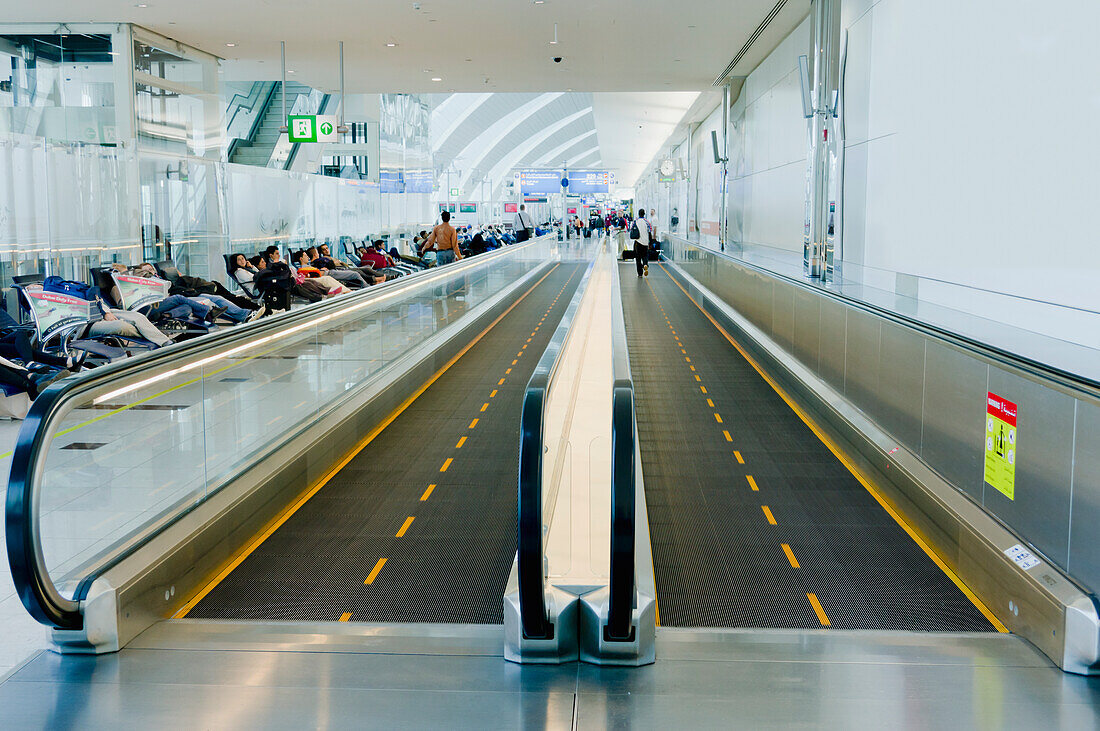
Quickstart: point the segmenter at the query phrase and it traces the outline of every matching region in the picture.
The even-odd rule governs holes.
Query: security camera
[[[559,56],[560,57],[555,57],[552,59],[554,62],[555,63],[561,63],[563,59],[563,58]]]

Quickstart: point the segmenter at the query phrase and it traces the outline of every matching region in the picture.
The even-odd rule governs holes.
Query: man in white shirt
[[[649,223],[645,217],[645,209],[640,209],[637,216],[630,229],[630,234],[633,241],[637,272],[639,277],[648,276],[648,269],[649,247],[652,230]],[[634,230],[636,226],[638,237],[634,239]]]
[[[514,225],[517,243],[529,240],[534,227],[533,221],[525,209],[525,205],[521,204],[515,218]]]

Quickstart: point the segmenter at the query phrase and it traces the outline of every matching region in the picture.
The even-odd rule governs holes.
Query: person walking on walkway
[[[526,212],[525,205],[521,204],[515,218],[514,225],[517,243],[529,240],[534,227],[530,214]]]
[[[651,229],[645,218],[645,209],[639,209],[637,217],[631,225],[630,236],[633,242],[634,254],[638,277],[648,276],[648,258]]]
[[[447,211],[442,211],[441,217],[442,222],[433,228],[425,243],[425,247],[422,252],[436,251],[436,265],[444,265],[463,258],[458,243],[458,236],[454,227],[449,223],[451,214]]]

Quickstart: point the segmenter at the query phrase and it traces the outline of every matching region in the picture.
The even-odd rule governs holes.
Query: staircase
[[[309,95],[312,89],[306,85],[294,82],[277,83],[262,114],[260,121],[249,140],[242,140],[236,144],[230,159],[232,163],[252,165],[266,167],[271,159],[274,149],[282,134],[280,130],[286,123],[283,113],[283,99],[285,93],[286,103],[285,107],[288,114],[293,110],[295,101],[302,95]]]

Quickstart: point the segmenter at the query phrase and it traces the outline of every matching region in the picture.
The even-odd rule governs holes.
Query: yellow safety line
[[[746,475],[746,478],[751,487],[752,491],[759,491],[759,488],[752,475]]]
[[[455,448],[457,449],[461,449],[465,442],[466,442],[467,438],[466,436],[462,436],[457,443]]]
[[[478,418],[474,418],[471,422],[468,428],[471,429],[475,428],[479,420]]]
[[[341,622],[345,622],[349,621],[353,613],[349,612],[344,612],[341,616],[339,620]]]
[[[716,422],[720,424],[724,422],[723,421],[720,415],[716,412],[715,411],[714,415]]]
[[[762,508],[763,511],[769,524],[773,525],[777,525],[777,522],[774,517],[768,505],[763,505]]]
[[[814,593],[807,593],[807,596],[819,620],[820,624],[827,627],[831,624],[818,599]]]
[[[787,404],[818,438],[825,445],[895,521],[937,565],[1000,633],[1008,633],[1007,629],[975,594],[939,556],[931,547],[930,543],[897,512],[893,509],[864,475],[840,450],[815,422],[799,407],[773,379],[769,377],[755,361],[710,314],[706,312],[678,281],[660,264],[664,272],[758,373]]]
[[[438,486],[434,483],[429,485],[420,498],[420,501],[426,501],[432,493],[434,489]]]
[[[484,403],[480,409],[480,412],[485,412],[489,405],[487,401],[486,403]]]
[[[403,536],[414,521],[415,516],[409,516],[404,522],[401,527],[397,532],[395,537],[399,538]]]
[[[434,383],[547,278],[561,264],[556,264],[550,270],[460,351],[402,403],[376,427],[372,430],[338,463],[313,486],[309,488],[281,514],[274,519],[221,569],[215,572],[205,583],[202,589],[175,614],[172,618],[183,618],[209,593],[324,486],[364,448],[386,428]]]
[[[788,544],[784,543],[780,545],[786,555],[791,566],[796,569],[800,568],[799,563],[794,555],[792,550]]]
[[[497,389],[493,389],[490,394],[489,398],[495,398],[495,396],[498,392],[498,390]]]
[[[745,462],[740,452],[735,450],[734,453],[736,459],[739,464],[745,464]]]
[[[387,558],[380,558],[364,582],[365,585],[370,585],[375,580],[387,561]]]
[[[453,461],[453,458],[449,457],[445,460],[439,471],[442,472],[446,472],[449,467]]]
[[[729,432],[728,430],[723,430],[723,434],[727,442],[733,442],[732,437]]]

